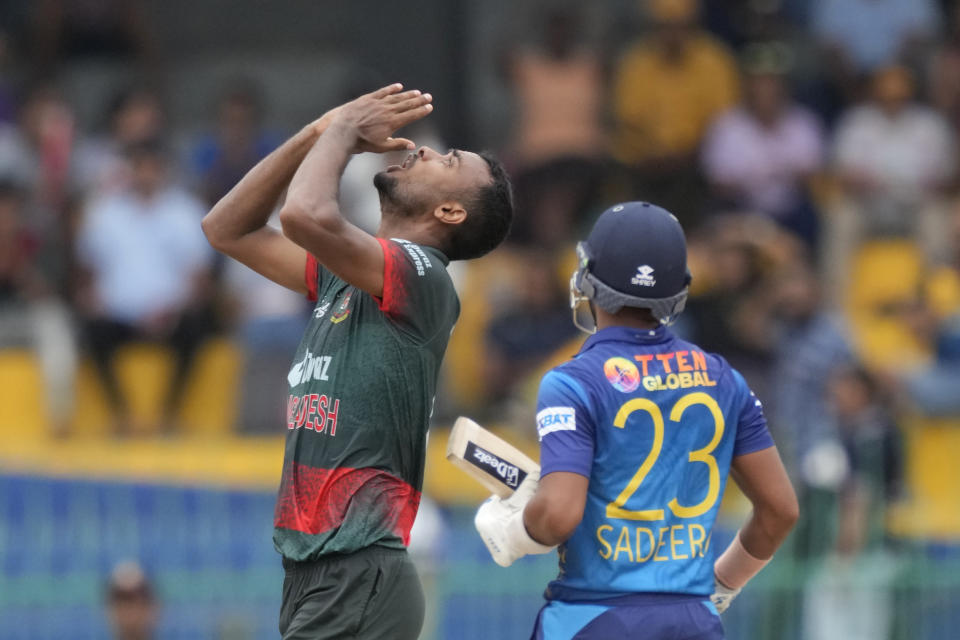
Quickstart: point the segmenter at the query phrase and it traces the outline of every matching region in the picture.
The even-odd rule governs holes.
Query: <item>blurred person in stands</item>
[[[772,431],[777,436],[786,465],[790,472],[803,507],[792,543],[801,555],[824,550],[822,510],[814,508],[822,502],[819,490],[823,484],[823,459],[833,460],[838,452],[835,444],[839,437],[829,406],[832,390],[828,373],[853,363],[853,348],[843,318],[826,310],[821,301],[820,286],[813,268],[806,260],[798,259],[776,270],[772,277],[770,302],[775,325],[772,401],[768,403],[772,418]]]
[[[812,4],[809,27],[814,39],[818,42],[823,53],[821,65],[828,77],[831,88],[848,103],[861,99],[864,81],[877,71],[901,60],[914,61],[937,34],[942,17],[936,0],[821,0]]]
[[[799,241],[780,230],[768,218],[744,215],[738,216],[729,215],[713,217],[691,239],[691,251],[700,255],[692,257],[702,267],[698,270],[700,282],[687,303],[686,319],[678,328],[678,332],[711,351],[724,353],[731,365],[740,371],[756,391],[766,398],[773,398],[771,371],[774,362],[775,330],[770,280],[770,274],[780,262],[794,259],[800,249]]]
[[[164,428],[171,428],[196,350],[211,330],[211,321],[208,309],[210,266],[213,255],[199,226],[206,207],[191,194],[168,181],[168,156],[159,141],[151,140],[132,146],[128,152],[132,172],[130,187],[91,202],[85,212],[77,240],[79,261],[88,278],[78,293],[78,306],[83,317],[87,342],[115,414],[118,430],[123,431],[129,426],[129,415],[112,366],[113,355],[120,345],[139,340],[157,341],[168,345],[176,351],[176,365],[164,408]]]
[[[42,83],[29,88],[20,107],[16,124],[0,124],[0,179],[12,181],[23,189],[20,211],[21,221],[37,243],[30,262],[55,294],[66,290],[69,276],[72,241],[68,212],[70,203],[76,191],[77,160],[75,152],[76,134],[73,111],[54,85]]]
[[[843,318],[823,307],[820,286],[814,268],[805,260],[798,260],[775,271],[772,278],[773,306],[777,331],[774,377],[775,392],[771,401],[774,427],[780,438],[788,468],[798,471],[804,456],[818,441],[834,435],[830,429],[827,412],[828,382],[823,373],[852,362],[854,356],[849,334]]]
[[[589,44],[584,33],[584,17],[577,6],[569,4],[536,11],[536,42],[507,52],[505,70],[517,103],[517,115],[512,152],[515,165],[515,190],[518,208],[526,212],[513,228],[511,236],[516,241],[554,247],[569,240],[599,188],[606,137],[602,127],[603,97],[607,93],[604,62],[597,48]]]
[[[76,347],[70,317],[65,304],[56,296],[50,284],[34,263],[40,242],[27,227],[24,218],[26,192],[13,182],[0,181],[0,349],[26,347],[35,349],[43,375],[46,389],[48,413],[56,432],[61,434],[66,431],[73,406],[73,385],[77,359]]]
[[[913,73],[904,66],[895,65],[879,70],[874,77],[872,99],[851,109],[842,119],[835,133],[832,152],[834,169],[838,176],[846,199],[846,206],[840,208],[828,219],[831,225],[829,259],[830,276],[839,286],[845,283],[849,259],[863,238],[872,235],[906,235],[916,237],[928,255],[942,256],[945,249],[947,218],[938,201],[955,178],[957,158],[954,137],[947,121],[933,109],[915,101],[916,91]]]
[[[106,600],[107,614],[114,640],[150,640],[155,637],[158,624],[159,606],[152,586],[143,570],[136,562],[127,562],[117,564],[111,573],[106,590]]]
[[[823,479],[824,501],[820,508],[810,507],[818,527],[811,534],[831,560],[823,564],[812,575],[805,591],[803,637],[812,640],[868,640],[891,637],[894,585],[899,573],[886,525],[889,508],[900,497],[903,478],[903,447],[899,428],[883,398],[886,393],[866,370],[854,363],[829,370],[829,405],[837,434],[832,453],[825,446],[818,455],[819,473]],[[824,536],[824,531],[830,531],[836,517],[835,537]]]
[[[903,478],[903,446],[899,428],[883,399],[885,392],[870,373],[861,367],[848,365],[834,369],[830,379],[830,406],[834,415],[841,444],[848,460],[849,474],[841,489],[840,520],[836,545],[840,554],[854,554],[883,543],[886,536],[885,519],[887,508],[901,493]]]
[[[702,158],[705,173],[717,204],[721,209],[747,211],[764,214],[814,246],[817,233],[817,214],[808,195],[806,180],[821,167],[824,143],[822,127],[814,114],[791,100],[787,77],[791,62],[791,52],[781,43],[752,44],[745,50],[742,63],[744,95],[742,104],[725,113],[714,122],[705,140]]]
[[[0,174],[28,188],[32,207],[31,213],[39,217],[32,223],[43,224],[53,223],[70,187],[72,153],[75,133],[73,113],[57,88],[50,84],[43,83],[32,86],[27,92],[19,108],[17,122],[0,125]]]
[[[112,98],[105,114],[103,131],[80,144],[77,150],[77,180],[79,188],[92,199],[127,188],[132,177],[126,151],[131,145],[160,138],[164,133],[166,122],[164,107],[158,94],[145,86],[130,86],[122,89]]]
[[[568,293],[558,275],[556,260],[547,252],[530,249],[520,255],[517,267],[520,279],[513,303],[492,317],[486,333],[486,355],[485,379],[488,398],[494,402],[507,400],[518,384],[544,364],[555,351],[578,335],[577,329],[570,321]]]
[[[739,83],[735,60],[728,48],[698,27],[698,0],[648,0],[642,3],[652,23],[652,31],[627,50],[615,72],[612,108],[615,122],[614,151],[617,159],[631,171],[634,193],[645,200],[655,201],[675,213],[684,224],[699,214],[705,190],[697,161],[701,141],[713,119],[733,105],[738,99]]]
[[[282,143],[283,139],[269,131],[263,126],[264,107],[262,94],[259,87],[250,80],[239,79],[234,81],[223,91],[218,104],[215,131],[203,134],[194,147],[191,158],[193,169],[199,177],[201,193],[206,201],[212,205],[230,190],[253,165]]]

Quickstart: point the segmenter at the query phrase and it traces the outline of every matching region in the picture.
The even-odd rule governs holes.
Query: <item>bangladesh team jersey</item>
[[[275,513],[273,544],[284,557],[296,561],[312,560],[329,553],[348,553],[373,545],[404,548],[419,505],[425,459],[426,434],[442,358],[459,310],[459,302],[446,268],[447,258],[438,250],[397,239],[381,240],[385,259],[383,298],[378,299],[346,283],[309,256],[307,263],[308,296],[317,303],[288,375],[287,433],[283,471]]]
[[[602,600],[634,594],[666,593],[708,596],[714,588],[712,530],[733,457],[774,446],[760,405],[741,375],[720,358],[674,336],[667,328],[641,330],[617,327],[602,329],[588,339],[575,359],[552,370],[543,378],[538,399],[537,427],[541,442],[541,476],[562,470],[589,477],[587,501],[581,523],[560,549],[560,575],[547,588],[547,599],[565,601]]]

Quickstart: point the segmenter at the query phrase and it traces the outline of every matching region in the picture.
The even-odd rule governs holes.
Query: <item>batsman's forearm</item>
[[[746,550],[755,557],[761,559],[770,558],[784,541],[791,530],[796,520],[795,516],[764,511],[755,509],[748,521],[740,530],[740,540]]]
[[[570,504],[570,501],[564,500],[554,492],[539,491],[525,507],[523,514],[523,520],[527,531],[532,538],[542,544],[549,545],[557,545],[568,539],[582,520],[583,509]]]
[[[203,220],[203,229],[212,245],[222,250],[227,250],[230,242],[265,226],[274,208],[302,162],[326,128],[328,119],[324,117],[308,125],[252,168],[212,209]]]

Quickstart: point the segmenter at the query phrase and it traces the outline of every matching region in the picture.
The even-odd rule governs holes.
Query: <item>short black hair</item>
[[[482,152],[478,154],[487,164],[492,180],[489,184],[479,187],[475,193],[466,200],[467,216],[462,223],[455,225],[447,240],[444,252],[450,260],[465,260],[478,258],[490,252],[504,240],[510,229],[514,215],[513,193],[509,177],[501,162],[488,152]]]

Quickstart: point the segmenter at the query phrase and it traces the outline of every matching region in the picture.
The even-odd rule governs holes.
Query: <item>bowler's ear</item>
[[[435,218],[447,224],[460,224],[465,220],[467,213],[465,209],[461,203],[457,201],[448,201],[442,203],[435,208],[434,213]]]

